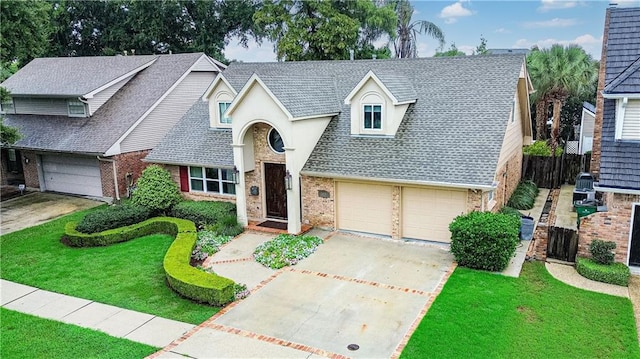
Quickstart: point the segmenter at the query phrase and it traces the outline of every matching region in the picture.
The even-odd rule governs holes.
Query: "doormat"
[[[257,225],[260,227],[263,227],[276,229],[285,230],[287,229],[287,223],[285,222],[280,222],[268,220]]]

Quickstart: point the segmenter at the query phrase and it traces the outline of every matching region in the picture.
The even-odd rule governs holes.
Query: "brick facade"
[[[146,157],[150,150],[139,151],[124,153],[108,158],[115,161],[119,194],[120,198],[128,198],[128,185],[127,181],[129,177],[126,175],[131,174],[132,183],[135,183],[140,176],[142,171],[150,164],[141,160]],[[99,161],[103,196],[106,197],[116,198],[114,190],[113,165],[110,161]]]
[[[482,190],[471,190],[471,189],[467,191],[467,213],[475,211],[482,211],[484,207],[483,202],[485,199]]]
[[[234,203],[236,202],[236,197],[232,195],[218,194],[202,192],[194,191],[192,192],[181,192],[182,196],[187,200],[202,201],[222,201]],[[159,165],[169,171],[171,175],[173,181],[180,187],[180,166],[174,165]]]
[[[629,247],[629,236],[631,225],[632,204],[636,203],[640,203],[640,195],[633,195],[613,193],[604,193],[603,199],[608,209],[608,212],[598,212],[581,219],[579,232],[578,251],[578,256],[590,257],[589,248],[590,243],[595,239],[615,242],[617,246],[615,250],[615,261],[627,264],[628,260],[627,255]]]
[[[596,178],[598,178],[600,167],[603,118],[604,99],[602,95],[605,86],[606,56],[608,37],[608,31],[610,20],[610,12],[607,8],[605,19],[602,50],[599,69],[597,90],[596,109],[594,124],[594,130],[590,168],[590,172],[595,174]]]
[[[335,229],[335,183],[334,179],[316,177],[302,176],[301,180],[302,186],[302,223],[318,227],[329,229]]]
[[[27,188],[40,189],[40,184],[38,175],[38,171],[37,156],[35,152],[31,151],[23,151],[21,152],[23,167],[23,172],[25,180],[25,184]],[[26,163],[28,158],[28,163]]]
[[[490,209],[494,212],[496,212],[506,204],[511,195],[518,185],[522,176],[522,155],[520,151],[507,160],[507,161],[497,172],[499,178],[501,178],[494,194],[495,205]]]

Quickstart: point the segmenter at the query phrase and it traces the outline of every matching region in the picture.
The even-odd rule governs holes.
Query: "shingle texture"
[[[36,150],[103,154],[155,103],[159,100],[184,73],[204,54],[194,53],[192,54],[159,55],[152,65],[139,73],[124,86],[89,118],[73,118],[62,116],[24,115],[5,115],[5,123],[18,129],[23,135],[23,139],[17,142],[14,147],[32,149]],[[96,67],[96,74],[100,72]]]
[[[210,129],[209,124],[209,118],[208,103],[201,101],[197,101],[181,120],[147,156],[145,160],[149,162],[215,167],[233,167],[232,135],[231,129]]]
[[[611,8],[609,28],[604,30],[608,32],[608,39],[606,52],[605,93],[640,93],[640,8]],[[602,147],[601,152],[600,177],[600,186],[633,189],[640,189],[640,141],[615,141],[615,99],[605,99],[603,109]]]
[[[37,95],[79,96],[84,95],[152,61],[158,57],[154,55],[147,55],[143,56],[107,56],[83,57],[37,58],[32,61],[14,75],[1,84],[14,95]]]
[[[595,114],[596,110],[594,105],[588,102],[583,102],[583,108]]]
[[[434,58],[391,60],[323,61],[247,64],[234,62],[225,70],[224,76],[238,92],[255,72],[266,84],[282,103],[294,108],[293,102],[299,101],[298,106],[315,108],[317,99],[327,109],[339,108],[340,114],[332,119],[302,170],[308,173],[403,180],[438,182],[471,185],[492,185],[515,91],[524,59],[522,55],[489,55],[449,58]],[[401,99],[413,98],[418,100],[410,106],[394,138],[350,136],[350,106],[342,104],[345,98],[369,71],[373,71],[388,86],[392,87]],[[163,142],[162,150],[157,148],[147,157],[184,163],[185,159],[166,146],[189,146],[188,152],[194,153],[190,146],[202,150],[197,141],[188,141],[177,128]],[[208,124],[208,115],[203,111],[192,111],[179,125],[185,133],[194,119],[188,116],[199,116],[201,124]],[[215,144],[214,153],[221,148]]]

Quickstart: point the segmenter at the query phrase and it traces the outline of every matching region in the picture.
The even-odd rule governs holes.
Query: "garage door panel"
[[[402,189],[402,237],[421,239],[445,242],[450,242],[450,234],[448,227],[453,219],[466,211],[466,191],[460,191],[443,189],[419,188],[406,187]]]
[[[337,200],[338,228],[342,229],[387,235],[391,235],[391,211],[392,207],[391,194],[391,186],[340,182],[337,184],[338,194]]]
[[[97,159],[90,157],[55,155],[42,155],[42,167],[46,190],[67,193],[95,196],[102,196],[102,189],[99,165]]]

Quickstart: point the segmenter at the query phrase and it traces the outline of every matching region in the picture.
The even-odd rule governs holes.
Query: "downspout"
[[[115,201],[120,201],[119,191],[118,187],[117,172],[115,161],[115,160],[107,158],[102,157],[98,155],[97,157],[98,161],[108,162],[112,164],[113,175],[114,185]]]

